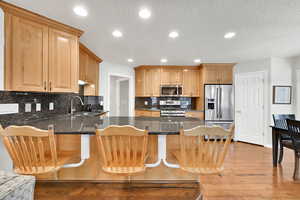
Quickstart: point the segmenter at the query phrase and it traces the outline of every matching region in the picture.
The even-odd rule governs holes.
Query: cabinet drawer
[[[187,117],[191,117],[198,118],[202,120],[204,119],[204,112],[188,112],[184,115]]]
[[[152,117],[160,117],[160,111],[152,111]]]

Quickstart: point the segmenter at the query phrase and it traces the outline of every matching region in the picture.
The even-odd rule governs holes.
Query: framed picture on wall
[[[273,86],[273,104],[291,104],[292,88],[292,86],[283,86],[277,85],[279,86]]]

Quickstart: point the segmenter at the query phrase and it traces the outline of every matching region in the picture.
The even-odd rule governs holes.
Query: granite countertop
[[[152,111],[160,111],[160,109],[158,108],[135,108],[135,110],[139,110]],[[182,109],[185,110],[187,112],[204,112],[204,110],[200,110],[190,109]]]
[[[167,135],[178,134],[181,127],[185,129],[190,129],[197,126],[204,125],[210,126],[214,125],[218,125],[228,129],[231,123],[219,123],[209,122],[195,118],[175,117],[106,117],[87,115],[73,114],[75,115],[66,114],[68,115],[58,115],[55,117],[51,117],[47,119],[43,119],[31,121],[26,121],[20,122],[13,125],[27,125],[36,127],[42,129],[48,129],[49,124],[54,126],[55,134],[95,134],[96,128],[102,129],[107,127],[110,125],[131,125],[141,129],[147,128],[149,130],[149,134],[160,134]]]

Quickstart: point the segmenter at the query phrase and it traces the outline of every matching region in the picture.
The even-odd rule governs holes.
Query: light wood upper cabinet
[[[79,54],[79,80],[86,81],[86,69],[88,65],[88,60],[89,58],[87,53],[80,49]]]
[[[170,69],[166,67],[167,68],[162,68],[161,73],[161,84],[168,85],[181,85],[182,83],[182,70],[180,69]]]
[[[211,63],[213,64],[203,64],[203,78],[204,84],[232,84],[233,80],[232,74],[233,72],[233,68],[234,64],[224,64],[220,63],[216,64]]]
[[[4,9],[5,29],[5,90],[24,91],[49,92],[78,92],[78,63],[79,59],[78,50],[78,39],[83,32],[79,30],[50,19],[36,14],[8,3],[0,1],[0,8]]]
[[[161,72],[160,74],[161,69],[159,68],[155,68],[151,69],[145,69],[145,91],[144,96],[152,96],[156,97],[160,96],[160,90]]]
[[[141,97],[145,96],[145,70],[143,69],[136,69],[135,72],[135,93],[137,97]]]
[[[99,94],[99,64],[103,61],[98,57],[85,46],[81,43],[80,42],[79,49],[79,79],[84,81],[88,83],[84,86],[84,95],[87,96],[98,96]]]
[[[49,29],[49,90],[52,92],[71,92],[78,91],[79,68],[78,61],[79,63],[78,54],[79,47],[78,44],[78,38],[70,34],[57,30],[53,29]]]
[[[221,70],[220,68],[219,79],[222,84],[232,84],[233,82],[233,69],[232,67],[234,66],[230,66],[226,67],[223,67]]]
[[[47,55],[48,49],[48,29],[47,27],[31,21],[14,16],[9,15],[9,20],[6,21],[6,29],[7,33],[12,33],[8,35],[6,48],[6,73],[5,77],[6,81],[6,90],[25,91],[38,91],[42,92],[47,90],[47,79],[48,59]]]
[[[183,96],[192,97],[199,97],[200,95],[200,71],[198,70],[194,70],[184,69],[183,72]]]
[[[149,83],[152,85],[153,91],[153,96],[158,97],[160,96],[161,79],[161,68],[155,68],[157,69],[152,69],[152,83]]]

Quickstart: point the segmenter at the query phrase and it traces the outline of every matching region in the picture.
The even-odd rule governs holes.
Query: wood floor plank
[[[199,183],[181,184],[142,184],[122,183],[124,184],[116,183],[98,183],[76,182],[40,182],[36,184],[35,197],[36,200],[58,200],[56,199],[71,200],[75,199],[78,200],[140,200],[165,200],[166,198],[172,200],[196,200],[200,194]]]

